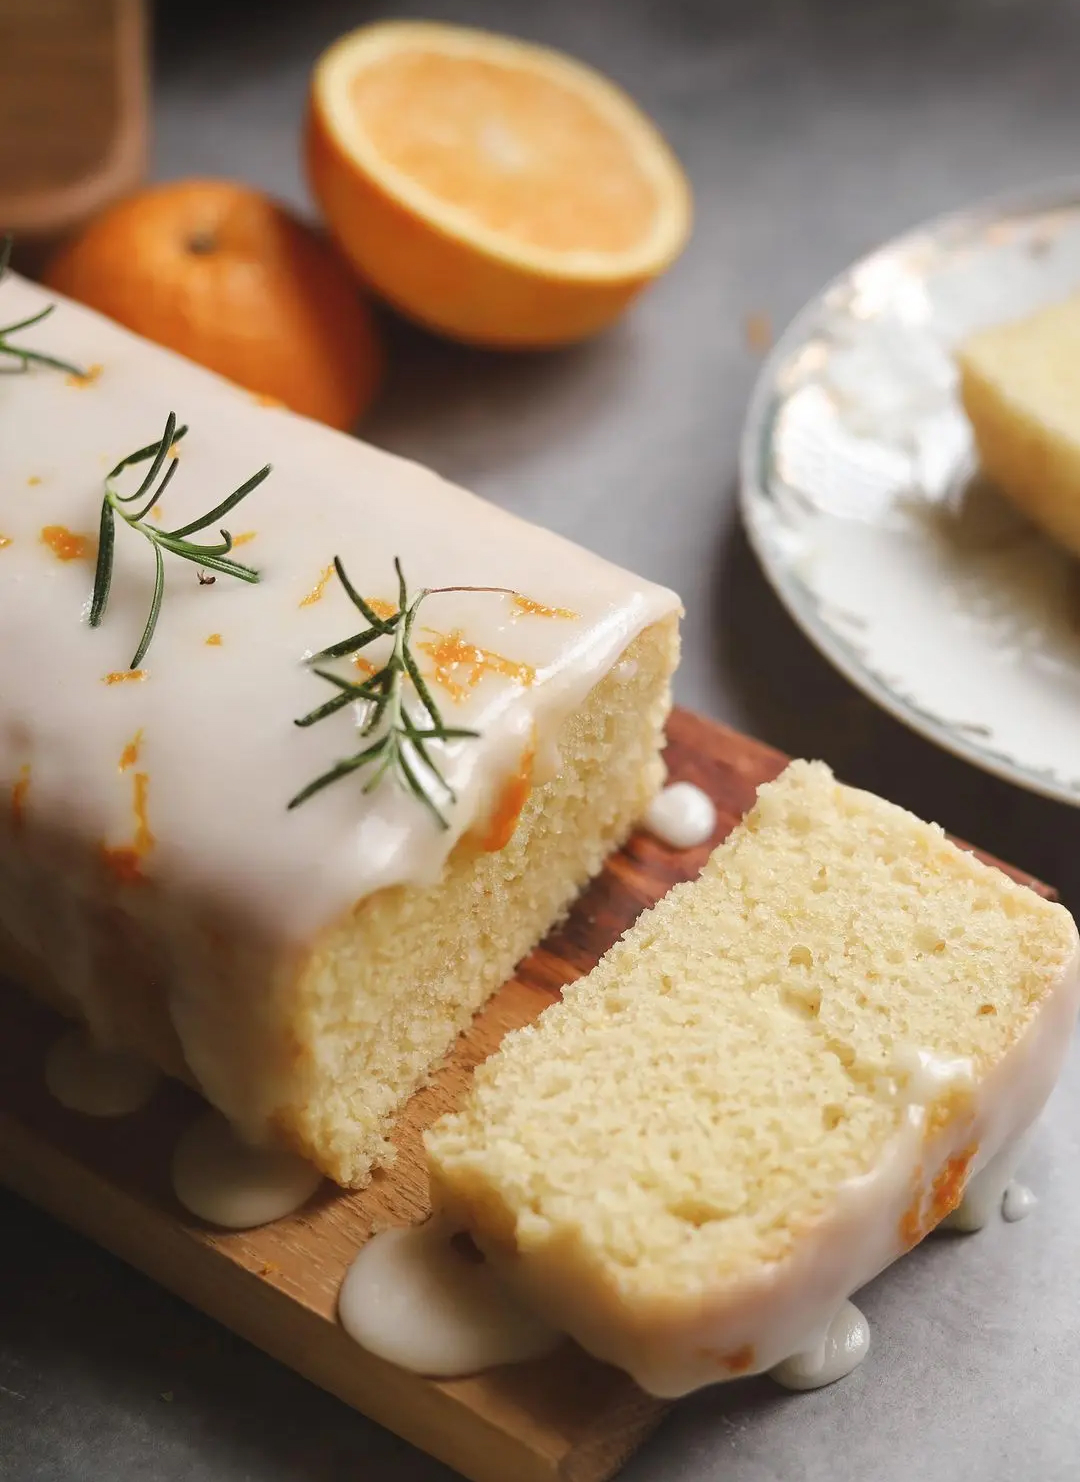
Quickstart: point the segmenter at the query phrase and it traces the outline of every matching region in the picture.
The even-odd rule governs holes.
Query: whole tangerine
[[[121,200],[96,218],[55,256],[43,278],[48,286],[107,315],[132,330],[215,371],[265,399],[338,428],[350,429],[368,407],[378,384],[382,360],[371,316],[351,273],[332,245],[274,200],[247,186],[223,180],[191,179],[151,187]]]

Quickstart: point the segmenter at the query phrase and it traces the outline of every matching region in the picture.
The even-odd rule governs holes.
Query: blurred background
[[[1072,908],[1080,907],[1080,829],[1075,811],[1022,792],[938,751],[871,705],[825,663],[778,605],[749,550],[736,513],[737,448],[748,396],[767,347],[804,301],[857,256],[917,222],[995,191],[1078,170],[1080,5],[1071,0],[476,0],[424,0],[423,8],[349,0],[81,1],[76,25],[72,0],[0,0],[0,227],[16,226],[22,265],[40,272],[68,228],[138,182],[222,176],[261,188],[313,221],[319,216],[301,165],[301,131],[313,64],[341,33],[379,17],[416,16],[490,28],[565,49],[620,83],[662,130],[690,179],[695,201],[694,230],[683,256],[609,330],[580,345],[525,354],[463,347],[375,308],[387,368],[361,433],[680,591],[687,609],[677,700],[791,752],[823,757],[848,781],[875,789],[1059,886]],[[429,1482],[450,1476],[16,1201],[0,1197],[6,1254],[20,1281],[0,1284],[0,1475],[15,1482],[153,1476],[157,1482],[327,1482],[348,1476]],[[723,1451],[725,1406],[694,1400],[626,1473],[636,1480],[714,1475]],[[122,21],[120,52],[99,38]],[[713,1463],[695,1462],[703,1445],[717,1446]]]

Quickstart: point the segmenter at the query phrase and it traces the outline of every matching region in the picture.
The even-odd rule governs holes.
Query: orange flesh
[[[524,750],[517,772],[505,784],[480,845],[485,851],[494,852],[504,848],[514,833],[518,819],[531,791],[535,752],[534,744]]]
[[[535,669],[529,664],[516,662],[497,653],[480,648],[468,642],[459,630],[443,635],[428,629],[433,635],[433,641],[421,643],[417,646],[434,660],[432,678],[446,689],[455,700],[461,700],[479,683],[486,673],[497,673],[526,686],[530,686],[535,678]],[[464,669],[468,671],[462,679],[457,671]]]
[[[395,603],[377,597],[365,599],[369,607],[382,619],[386,620],[394,616],[398,610]]]
[[[65,527],[58,525],[51,525],[43,528],[40,537],[42,543],[46,545],[59,560],[66,562],[85,558],[90,542],[87,536],[74,533]]]
[[[334,567],[332,563],[325,568],[316,584],[301,600],[299,606],[303,608],[313,605],[321,599],[325,592],[327,586],[334,573]],[[234,545],[239,542],[234,541]]]
[[[579,614],[567,608],[553,607],[547,606],[520,594],[514,594],[513,603],[515,610],[515,616],[527,615],[568,620],[574,620],[578,618]]]
[[[147,677],[147,671],[140,669],[123,671],[113,671],[107,674],[103,678],[104,683],[111,686],[116,684],[141,681]]]
[[[31,770],[29,764],[24,764],[21,768],[18,777],[11,788],[11,816],[13,828],[18,832],[23,825],[26,799],[29,790]]]
[[[559,82],[524,67],[415,48],[382,57],[352,78],[348,96],[360,127],[383,160],[441,201],[463,210],[484,227],[545,251],[619,253],[634,249],[650,232],[660,206],[653,185],[641,172],[631,143],[584,97]]]

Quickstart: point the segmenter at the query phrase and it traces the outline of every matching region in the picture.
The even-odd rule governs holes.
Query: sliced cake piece
[[[693,883],[677,886],[531,1027],[512,1034],[478,1072],[465,1105],[436,1124],[426,1138],[436,1209],[469,1231],[503,1276],[550,1320],[658,1395],[676,1395],[712,1381],[761,1370],[818,1345],[845,1298],[920,1239],[959,1203],[966,1181],[1032,1124],[1059,1072],[1078,1007],[1077,932],[1069,914],[952,845],[940,830],[875,797],[837,784],[824,764],[795,762],[771,785]]]
[[[24,343],[87,374],[37,362],[24,375],[0,377],[0,969],[85,1021],[99,1044],[139,1054],[199,1087],[249,1140],[285,1142],[342,1183],[359,1184],[389,1152],[389,1121],[475,1013],[625,837],[662,781],[661,745],[677,648],[677,598],[401,459],[258,401],[243,390],[67,301],[42,321],[53,296],[16,278],[0,283],[1,322],[29,321]],[[151,460],[115,471],[122,459],[162,438],[170,411],[189,427],[159,468],[168,490],[135,498]],[[110,532],[108,604],[90,602],[101,586],[98,531]],[[384,709],[354,688],[389,678],[395,686]],[[216,509],[267,463],[273,471],[237,505]],[[358,612],[335,556],[367,610]],[[149,648],[139,639],[157,610]],[[403,604],[394,559],[408,582]]]
[[[1020,321],[993,327],[972,336],[958,351],[961,399],[973,429],[979,460],[987,475],[1022,512],[1070,551],[1080,556],[1080,298],[1080,294]]]

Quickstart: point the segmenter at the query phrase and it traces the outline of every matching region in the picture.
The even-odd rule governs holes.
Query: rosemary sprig
[[[130,669],[138,668],[152,641],[162,605],[165,578],[164,553],[173,554],[209,571],[257,584],[259,572],[228,557],[234,543],[228,530],[220,529],[221,544],[202,545],[186,539],[230,512],[271,473],[271,465],[264,467],[202,517],[170,531],[145,523],[145,518],[161,500],[180,464],[175,457],[162,477],[162,469],[173,448],[187,434],[187,426],[177,427],[176,415],[170,411],[162,438],[126,456],[107,474],[100,516],[97,562],[89,616],[90,627],[98,627],[104,617],[111,591],[117,516],[149,541],[154,552],[155,576],[150,611]],[[125,469],[149,461],[150,467],[136,491],[123,496],[115,483]],[[124,506],[139,505],[133,513]]]
[[[75,365],[43,353],[9,343],[9,336],[39,324],[54,312],[56,305],[51,303],[34,315],[0,329],[0,355],[12,357],[19,364],[1,369],[1,374],[16,374],[25,372],[31,364],[40,364],[80,377],[86,373]],[[13,247],[13,237],[9,232],[0,241],[0,282],[7,272]]]
[[[397,609],[391,616],[382,619],[353,586],[339,557],[334,557],[334,567],[347,595],[369,625],[350,637],[313,655],[314,673],[336,688],[336,695],[294,723],[306,728],[351,704],[360,703],[359,738],[366,743],[353,755],[343,759],[300,791],[288,804],[290,810],[331,784],[358,771],[369,769],[362,792],[371,793],[390,774],[425,806],[442,829],[450,827],[441,807],[429,791],[432,782],[449,803],[457,798],[427,747],[427,742],[477,738],[480,732],[447,726],[411,651],[410,640],[417,614],[425,599],[438,593],[472,591],[508,593],[507,589],[482,587],[424,588],[410,599],[399,559],[394,560],[399,589]],[[391,653],[384,666],[362,683],[353,682],[320,665],[355,653],[383,637],[392,639]],[[419,702],[419,716],[414,719],[406,702],[407,682]]]

